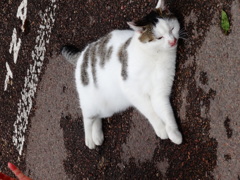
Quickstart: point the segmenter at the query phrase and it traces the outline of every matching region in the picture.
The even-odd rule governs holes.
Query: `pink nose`
[[[177,42],[177,39],[175,37],[173,41],[168,41],[171,47],[175,46]]]

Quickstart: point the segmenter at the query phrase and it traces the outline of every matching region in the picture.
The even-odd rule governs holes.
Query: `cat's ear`
[[[162,11],[166,9],[165,6],[164,0],[158,0],[158,2],[156,8],[157,9],[163,10]]]
[[[127,22],[127,23],[131,29],[132,29],[137,32],[142,33],[144,29],[145,28],[138,26],[136,26],[134,22]]]

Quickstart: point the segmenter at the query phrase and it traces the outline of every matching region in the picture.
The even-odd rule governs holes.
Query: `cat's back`
[[[98,58],[96,59],[100,58],[100,61],[105,59],[108,58],[109,54],[114,54],[119,51],[119,47],[120,49],[127,41],[133,37],[134,33],[132,30],[114,30],[109,33],[93,42],[88,44],[82,51],[80,57],[80,61],[82,61],[84,59],[88,59],[89,57],[94,58],[95,55]]]

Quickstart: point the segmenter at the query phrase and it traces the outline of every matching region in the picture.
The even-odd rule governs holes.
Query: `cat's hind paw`
[[[102,130],[97,130],[99,131],[93,131],[92,135],[93,141],[95,144],[95,145],[99,146],[102,145],[102,144],[104,140],[104,136]]]
[[[168,127],[166,127],[166,130],[169,138],[173,143],[177,144],[181,144],[182,142],[182,135],[179,131],[178,128]]]
[[[95,149],[96,147],[96,146],[92,138],[85,138],[85,142],[86,146],[90,149]]]

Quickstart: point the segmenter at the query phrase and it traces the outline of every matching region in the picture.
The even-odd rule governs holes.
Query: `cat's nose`
[[[170,41],[167,42],[169,43],[171,47],[175,46],[177,42],[177,39],[175,37],[174,40]]]

